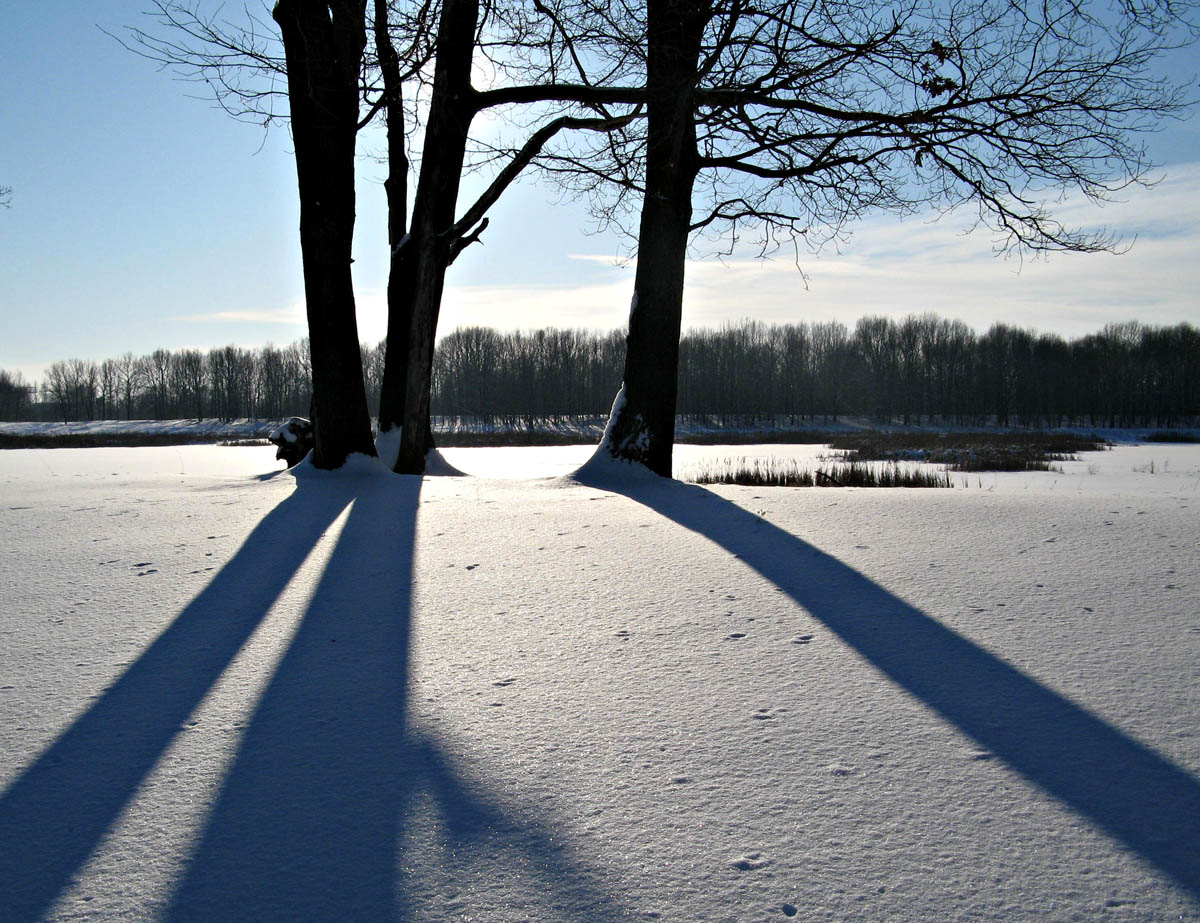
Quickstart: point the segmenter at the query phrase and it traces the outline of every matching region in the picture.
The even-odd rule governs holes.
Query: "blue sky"
[[[127,51],[102,32],[142,22],[143,1],[13,0],[0,8],[0,186],[13,186],[12,208],[0,210],[0,366],[34,379],[55,359],[108,357],[165,348],[286,344],[304,335],[294,164],[287,133],[236,122],[197,96],[203,89],[176,79]],[[841,320],[850,325],[867,312],[900,316],[929,309],[983,329],[998,320],[1074,336],[1128,318],[1160,325],[1200,319],[1200,141],[1197,120],[1169,126],[1150,141],[1164,181],[1150,192],[1133,191],[1100,213],[1068,202],[1065,213],[1082,225],[1104,225],[1138,240],[1125,256],[1062,254],[1024,265],[994,258],[987,232],[964,237],[954,217],[934,223],[881,217],[859,224],[847,245],[801,258],[802,277],[788,253],[764,263],[739,258],[690,264],[684,325],[711,326],[752,316],[770,322]],[[625,323],[633,268],[613,262],[621,243],[612,235],[588,236],[588,217],[577,205],[559,204],[556,190],[531,184],[512,189],[494,211],[483,245],[469,248],[450,271],[441,331],[466,323],[518,329],[547,325],[610,329]],[[385,335],[386,235],[381,169],[365,152],[359,165],[356,277],[361,338],[374,342]],[[1196,70],[1194,49],[1175,66]]]

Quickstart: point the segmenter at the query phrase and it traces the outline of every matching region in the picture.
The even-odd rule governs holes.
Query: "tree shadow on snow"
[[[196,708],[259,624],[322,534],[350,501],[346,494],[305,490],[293,493],[266,515],[233,557],[123,674],[0,795],[0,892],[6,920],[37,920],[72,880]]]
[[[435,834],[445,858],[434,872],[463,877],[499,859],[555,896],[556,919],[606,920],[624,917],[587,869],[535,818],[519,815],[458,770],[433,738],[406,726],[413,548],[420,479],[388,476],[364,481],[304,481],[257,526],[231,560],[126,671],[0,796],[0,917],[12,921],[37,920],[63,894],[195,710],[244,645],[325,531],[349,505],[351,510],[297,631],[262,695],[165,915],[173,920],[409,920],[425,883],[405,871],[422,868],[422,857],[404,854],[415,834],[407,829],[410,811],[422,798],[436,808]]]
[[[614,920],[621,912],[595,885],[590,874],[535,820],[519,817],[462,774],[433,738],[408,726],[410,622],[414,536],[420,478],[390,478],[359,492],[297,632],[260,700],[203,834],[165,916],[169,920],[409,920],[442,884],[441,898],[463,891],[499,857],[510,879],[532,879],[565,910],[554,919]],[[481,912],[479,904],[461,909]]]
[[[585,475],[580,482],[622,494],[722,547],[790,596],[878,670],[1023,775],[1173,880],[1195,899],[1200,898],[1200,781],[1129,736],[928,616],[832,556],[703,488],[671,481],[623,483]]]

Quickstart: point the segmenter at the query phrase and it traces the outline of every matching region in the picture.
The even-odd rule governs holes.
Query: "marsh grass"
[[[811,469],[802,467],[793,460],[772,457],[727,459],[700,464],[685,479],[694,483],[776,487],[952,487],[950,476],[945,472],[901,465],[897,463],[873,464],[861,462],[838,463]]]
[[[993,471],[1062,471],[1055,463],[1076,460],[1076,452],[1102,450],[1109,444],[1095,435],[1083,436],[1067,433],[994,433],[974,432],[952,433],[890,433],[870,432],[834,436],[829,443],[831,447],[845,452],[844,459],[849,462],[884,461],[892,462],[909,461],[945,465],[951,470],[970,472]]]
[[[1146,442],[1173,443],[1200,443],[1200,437],[1194,433],[1171,430],[1160,430],[1147,434],[1142,440]]]

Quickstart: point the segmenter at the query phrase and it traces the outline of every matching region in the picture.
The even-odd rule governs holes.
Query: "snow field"
[[[269,477],[272,449],[195,447],[0,452],[0,635],[0,836],[23,846],[0,861],[0,881],[13,919],[774,920],[1200,920],[1200,748],[1196,576],[1200,571],[1200,450],[1187,446],[1118,447],[1050,473],[971,476],[971,488],[938,491],[586,486],[577,482],[395,477],[382,473]],[[488,450],[446,450],[447,461],[467,471],[484,469]],[[716,458],[753,451],[713,447]]]

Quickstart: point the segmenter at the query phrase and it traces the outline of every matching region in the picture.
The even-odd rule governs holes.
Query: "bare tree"
[[[360,129],[381,112],[387,121],[390,270],[388,286],[388,349],[381,388],[380,429],[385,433],[399,426],[403,434],[396,470],[422,472],[425,454],[432,444],[428,413],[433,347],[445,273],[461,249],[480,238],[489,208],[551,140],[565,131],[605,131],[630,119],[630,114],[608,112],[605,103],[636,103],[645,96],[642,90],[595,85],[587,79],[571,34],[564,30],[564,8],[585,14],[593,5],[569,0],[535,4],[533,10],[516,3],[449,0],[404,3],[376,0],[373,11],[374,54],[359,55],[359,91],[368,111],[356,124]],[[294,91],[289,116],[282,111],[280,84],[285,76],[292,90],[308,79],[294,72],[294,43],[284,28],[282,56],[268,26],[255,16],[237,24],[202,12],[198,0],[157,0],[153,14],[157,30],[130,30],[126,46],[190,77],[204,80],[219,102],[232,115],[268,124],[288,117],[302,157]],[[487,150],[483,159],[495,168],[494,178],[480,198],[459,215],[455,208],[473,117],[483,110],[517,106],[532,107],[531,126],[519,143]],[[423,91],[425,143],[409,222],[406,94],[402,90],[408,80],[416,83],[415,100]],[[470,84],[476,49],[480,49],[494,75],[511,78],[506,83],[480,92]],[[317,413],[321,404],[322,362],[316,358],[330,331],[311,326]],[[303,3],[280,0],[272,15],[283,26],[282,12],[301,9]],[[349,29],[349,5],[327,4]],[[560,80],[563,59],[573,61],[571,79]],[[359,20],[354,21],[355,48],[366,33]],[[358,418],[357,396],[342,395],[356,402],[347,413]],[[437,49],[432,76],[426,71]],[[349,81],[348,69],[337,78]]]
[[[1088,252],[1120,247],[1113,235],[1069,228],[1056,219],[1052,203],[1068,191],[1096,201],[1150,175],[1143,134],[1186,108],[1183,93],[1153,70],[1158,54],[1193,37],[1182,16],[1191,9],[1165,0],[1117,5],[1100,13],[1070,0],[949,0],[945,3],[775,0],[753,5],[737,0],[647,0],[645,21],[650,107],[644,135],[632,133],[606,147],[611,163],[579,157],[546,164],[585,188],[608,195],[612,176],[620,180],[606,207],[614,221],[632,204],[631,189],[642,191],[638,265],[624,387],[614,409],[605,450],[669,476],[673,432],[679,308],[689,233],[723,231],[730,247],[752,226],[763,252],[788,239],[816,245],[841,237],[856,218],[871,212],[972,209],[978,224],[994,229],[998,247],[1023,253],[1062,249]]]
[[[0,368],[0,420],[11,421],[18,421],[26,419],[29,415],[32,396],[32,386],[27,383],[20,372],[10,372]]]
[[[134,397],[141,387],[142,381],[142,371],[140,363],[131,352],[127,352],[115,360],[116,366],[117,383],[119,395],[124,405],[124,413],[125,419],[131,419]]]
[[[365,0],[278,0],[271,15],[279,25],[285,50],[291,129],[295,150],[301,211],[300,230],[308,323],[312,350],[314,397],[314,465],[321,468],[340,468],[350,453],[375,454],[363,385],[351,268],[355,207],[354,170],[355,141],[358,129],[360,76],[365,39]]]
[[[575,54],[572,34],[562,29],[563,16],[544,3],[535,3],[533,17],[520,4],[482,3],[478,0],[443,0],[435,36],[436,57],[425,123],[424,148],[410,223],[405,230],[394,214],[389,227],[393,263],[388,288],[388,348],[383,378],[379,419],[381,435],[400,428],[395,471],[421,474],[428,450],[433,447],[430,414],[434,345],[445,275],[456,256],[488,227],[487,211],[552,140],[566,132],[604,133],[629,122],[637,112],[612,113],[605,104],[637,104],[645,98],[642,89],[593,84]],[[498,167],[488,188],[459,216],[456,210],[460,180],[467,158],[472,121],[481,111],[529,106],[529,128],[522,122],[522,139],[510,147],[490,147],[486,159]],[[471,81],[477,50],[482,52],[493,75],[503,79],[487,91],[476,90]],[[393,56],[378,18],[389,14],[384,2],[376,3],[377,44],[382,64]],[[389,107],[390,184],[408,162],[396,156]],[[577,81],[559,79],[562,58],[575,60]],[[389,77],[389,67],[384,66],[385,98],[390,98],[400,76]],[[573,6],[581,18],[594,15],[588,3]],[[420,75],[423,59],[412,63],[411,73]],[[389,188],[389,205],[396,208],[396,193]],[[610,68],[604,77],[611,78],[621,71]]]
[[[119,415],[117,362],[111,359],[106,359],[99,365],[98,386],[99,390],[98,395],[101,419],[115,418]]]
[[[43,388],[49,400],[57,406],[59,414],[65,423],[74,420],[91,420],[95,418],[99,373],[97,363],[77,358],[53,363],[47,369]]]
[[[204,354],[197,350],[186,349],[172,355],[171,367],[172,396],[174,405],[181,415],[191,414],[199,421],[204,419],[208,389],[207,384],[207,371]]]

